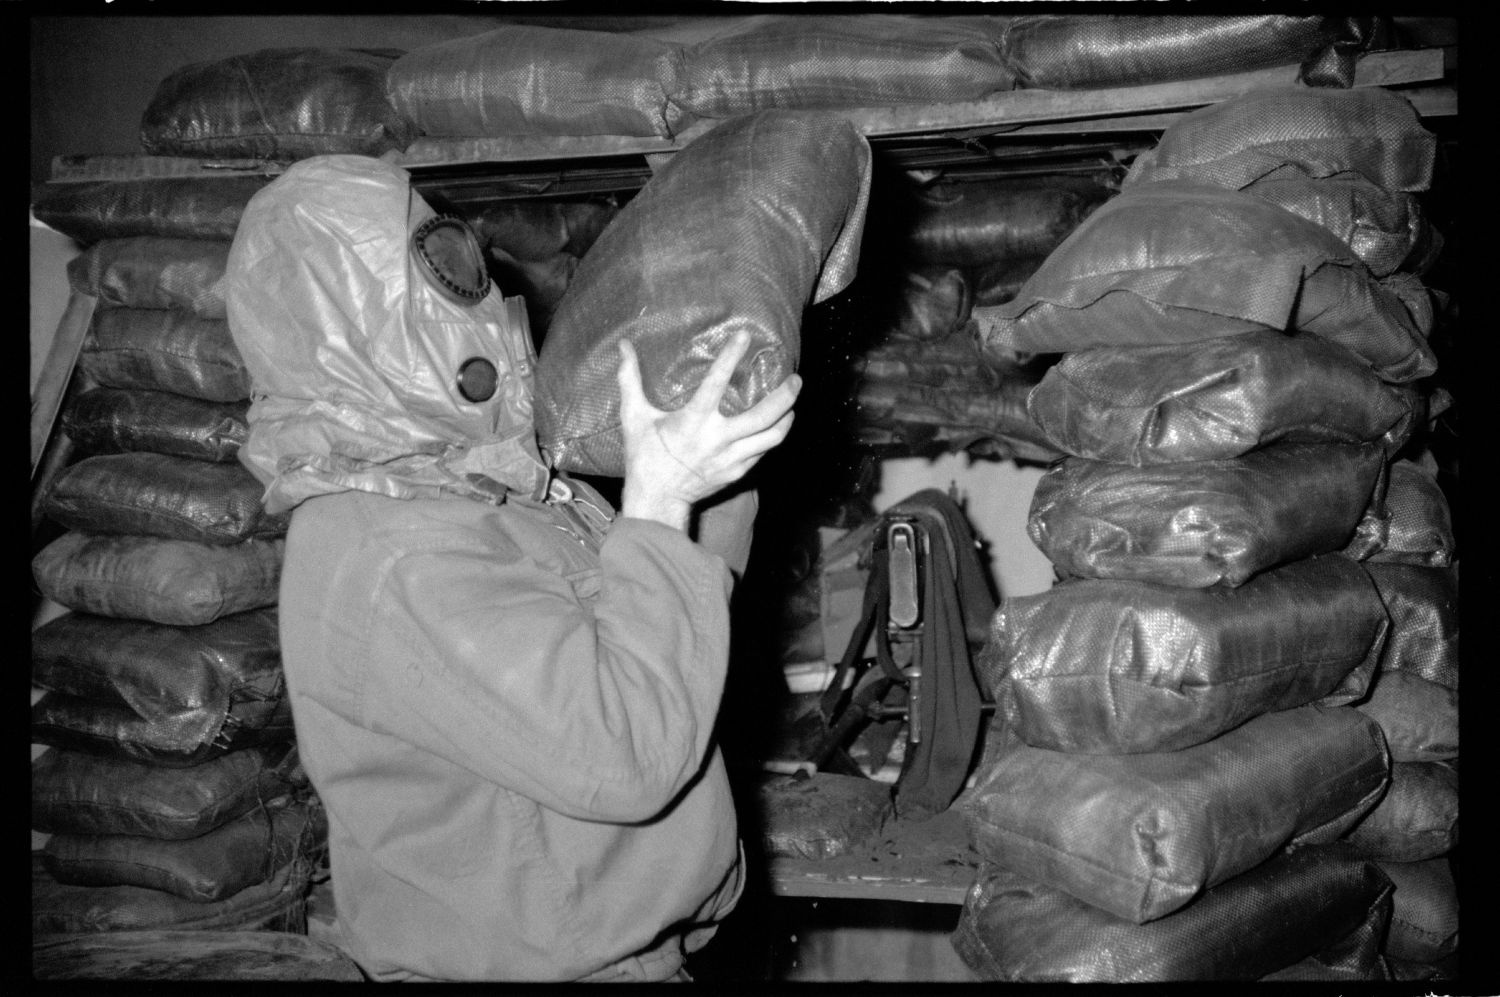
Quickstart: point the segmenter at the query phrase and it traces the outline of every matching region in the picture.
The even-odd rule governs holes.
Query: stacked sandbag
[[[71,460],[46,484],[39,508],[61,532],[34,556],[31,570],[39,593],[65,610],[32,632],[32,743],[45,747],[31,765],[32,828],[48,837],[35,857],[33,927],[38,934],[182,928],[304,930],[305,897],[327,834],[321,807],[297,761],[292,720],[280,660],[277,602],[287,518],[264,513],[260,485],[236,459],[248,432],[249,379],[224,320],[222,270],[239,212],[262,181],[208,178],[69,187],[45,192],[48,213],[88,247],[68,266],[72,290],[98,299],[78,363],[84,387],[67,401],[58,424],[71,443]]]
[[[658,408],[672,410],[686,403],[713,359],[738,329],[750,333],[750,346],[726,390],[721,409],[728,415],[746,410],[795,371],[800,357],[803,309],[844,289],[856,270],[870,187],[869,144],[848,122],[814,113],[773,110],[736,118],[694,142],[658,171],[602,232],[582,260],[551,321],[537,364],[535,417],[540,445],[555,466],[578,473],[618,476],[623,473],[617,377],[620,339],[629,339],[639,353],[645,396]]]
[[[581,259],[621,208],[614,196],[581,200],[549,199],[514,199],[487,205],[465,217],[486,255],[489,272],[506,296],[521,296],[526,303],[529,326],[535,343],[540,346],[563,295],[570,284]]]
[[[1253,93],[1186,115],[1133,164],[1123,186],[1128,191],[1179,180],[1207,182],[1255,196],[1327,228],[1349,246],[1375,279],[1396,289],[1422,331],[1431,326],[1430,305],[1420,279],[1442,249],[1442,236],[1424,217],[1418,195],[1430,185],[1436,145],[1403,97],[1378,87],[1354,90],[1276,89]],[[1431,456],[1417,442],[1403,450],[1401,436],[1383,439],[1391,455],[1385,501],[1364,520],[1348,552],[1364,558],[1392,620],[1391,637],[1374,675],[1369,695],[1356,706],[1379,721],[1392,750],[1392,782],[1384,800],[1349,837],[1359,851],[1389,868],[1415,863],[1435,870],[1457,844],[1457,571],[1450,517]],[[1396,916],[1385,952],[1411,972],[1414,965],[1440,966],[1457,948],[1456,901],[1451,878],[1430,871],[1396,876]],[[1416,412],[1432,415],[1443,402],[1419,380],[1406,384]],[[1427,929],[1414,925],[1408,906],[1433,920]],[[1308,394],[1340,395],[1325,388]]]
[[[1356,59],[1373,42],[1375,18],[1280,15],[1120,17],[1095,15],[945,16],[822,13],[693,19],[636,31],[605,31],[516,23],[415,48],[393,60],[385,79],[390,108],[422,136],[412,148],[478,138],[609,136],[669,140],[691,129],[769,110],[828,111],[975,102],[1017,88],[1080,90],[1129,86],[1252,71],[1275,66],[1299,67],[1298,79],[1315,85],[1350,86]],[[288,76],[295,83],[311,55],[305,50],[278,50],[301,53]],[[383,53],[322,53],[319,58],[376,58]],[[251,71],[274,52],[240,58]],[[353,107],[367,95],[350,84]],[[345,70],[359,80],[362,64]]]
[[[1133,86],[1222,75],[1286,65],[1299,65],[1299,79],[1312,85],[1349,87],[1357,56],[1373,40],[1374,18],[1283,15],[1213,16],[1198,14],[1172,16],[1039,14],[1004,18],[999,42],[1004,63],[1014,75],[1017,88],[1077,90]]]
[[[1383,951],[1399,979],[1454,979],[1458,945],[1458,898],[1450,861],[1456,862],[1459,825],[1459,609],[1458,568],[1449,505],[1436,479],[1436,463],[1426,451],[1391,464],[1381,548],[1365,562],[1392,619],[1391,638],[1377,667],[1369,696],[1355,706],[1380,724],[1392,752],[1392,779],[1384,799],[1349,833],[1347,841],[1360,854],[1375,861],[1395,883],[1393,920]]]
[[[882,248],[849,289],[861,301],[861,342],[872,344],[854,353],[857,442],[879,454],[905,455],[963,451],[972,455],[1046,463],[1062,453],[1042,435],[1025,409],[1025,398],[1046,368],[1019,355],[1002,361],[980,355],[971,309],[1006,301],[1061,241],[1114,193],[1106,178],[1060,174],[1055,176],[942,180],[922,186],[877,187],[867,239]]]
[[[1456,835],[1456,797],[1447,758],[1456,752],[1456,714],[1443,695],[1457,629],[1437,588],[1389,573],[1434,570],[1388,559],[1393,536],[1437,532],[1395,522],[1394,508],[1433,507],[1407,496],[1402,459],[1428,418],[1431,310],[1416,276],[1395,269],[1419,243],[1409,227],[1382,246],[1358,225],[1325,226],[1333,211],[1302,215],[1256,192],[1249,181],[1302,169],[1303,185],[1334,184],[1328,202],[1347,203],[1350,174],[1401,194],[1426,185],[1421,161],[1386,162],[1431,146],[1410,108],[1395,94],[1304,90],[1258,93],[1187,116],[1138,160],[1120,194],[1089,215],[1004,306],[975,309],[987,354],[1059,353],[1027,399],[1028,410],[1045,437],[1065,454],[1037,482],[1027,533],[1058,570],[1052,590],[1002,602],[979,666],[996,704],[992,751],[964,802],[974,845],[995,871],[972,892],[955,943],[974,970],[1004,980],[1389,979],[1384,947],[1395,895],[1381,862],[1417,862],[1441,853]],[[1337,891],[1302,857],[1338,838],[1344,859]],[[1203,938],[1237,936],[1232,952],[1206,956]],[[1272,893],[1288,904],[1263,921],[1256,906]],[[1368,248],[1383,277],[1349,242]]]
[[[150,155],[228,160],[249,159],[284,163],[324,154],[378,155],[404,149],[417,132],[413,124],[395,109],[386,96],[387,73],[403,52],[392,50],[286,47],[268,49],[182,66],[160,81],[141,119],[140,136],[143,150]]]

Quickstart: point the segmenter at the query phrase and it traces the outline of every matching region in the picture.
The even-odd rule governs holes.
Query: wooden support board
[[[857,899],[952,904],[961,904],[978,871],[979,858],[970,845],[960,813],[949,810],[927,821],[893,822],[861,850],[821,860],[777,857],[768,859],[772,892],[780,896]]]
[[[871,138],[952,134],[956,132],[1009,135],[1065,134],[1086,131],[1160,130],[1189,110],[1263,88],[1294,84],[1300,67],[1288,66],[1191,80],[1117,88],[1072,91],[1008,90],[980,100],[947,104],[845,109],[837,111]],[[719,122],[699,121],[672,138],[616,136],[517,136],[470,138],[419,137],[403,152],[383,157],[407,169],[471,164],[583,159],[629,155],[660,157],[681,150]],[[282,164],[253,160],[217,160],[140,156],[64,156],[53,159],[52,183],[190,176],[275,175],[285,168]],[[1411,87],[1403,91],[1424,115],[1456,114],[1456,98],[1451,89],[1411,86],[1444,79],[1444,49],[1431,48],[1368,53],[1361,57],[1356,69],[1355,86]]]
[[[37,385],[32,394],[30,423],[31,472],[34,479],[49,440],[79,353],[89,328],[97,298],[76,293],[71,295],[40,372]]]

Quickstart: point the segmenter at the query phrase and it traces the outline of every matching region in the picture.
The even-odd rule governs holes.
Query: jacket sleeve
[[[678,532],[654,522],[625,518],[614,523],[601,548],[598,599],[582,599],[568,580],[517,549],[512,556],[454,549],[408,552],[392,563],[372,616],[367,670],[358,701],[361,723],[376,732],[399,738],[571,817],[616,822],[644,822],[662,811],[699,774],[707,755],[727,671],[729,574],[722,561]]]

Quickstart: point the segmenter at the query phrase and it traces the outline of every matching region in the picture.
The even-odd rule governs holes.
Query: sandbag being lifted
[[[1073,457],[1054,464],[1037,483],[1027,520],[1027,535],[1064,576],[1129,579],[1195,588],[1220,584],[1237,587],[1260,572],[1289,562],[1341,549],[1350,539],[1368,507],[1384,489],[1385,450],[1374,444],[1356,445],[1314,444],[1275,444],[1238,457],[1138,468]]]
[[[1380,440],[1390,454],[1399,450],[1412,433],[1419,404],[1416,389],[1387,385],[1345,348],[1312,335],[1289,336],[1268,330],[1180,345],[1108,347],[1072,352],[1048,370],[1027,398],[1027,410],[1049,440],[1064,452],[1096,460],[1141,466],[1235,457],[1272,442],[1356,443]]]
[[[618,214],[582,260],[553,318],[537,364],[535,418],[540,442],[559,469],[611,476],[624,474],[617,380],[620,338],[630,339],[638,350],[646,396],[658,409],[678,409],[696,388],[711,361],[738,328],[751,332],[751,344],[726,392],[723,408],[730,415],[748,408],[793,373],[801,355],[800,326],[804,307],[840,291],[854,276],[869,189],[870,153],[868,144],[848,121],[817,114],[771,111],[726,122],[675,155]]]
[[[1065,581],[1040,594],[1005,598],[992,620],[989,639],[976,664],[982,682],[997,704],[997,711],[1026,744],[1061,751],[1105,754],[1172,751],[1203,743],[1257,715],[1320,701],[1325,705],[1344,705],[1363,696],[1387,638],[1388,617],[1374,584],[1360,564],[1335,553],[1298,561],[1259,575],[1238,588],[1187,589],[1134,581],[1089,579]]]
[[[980,855],[1128,921],[1142,923],[1173,914],[1206,890],[1267,860],[1286,845],[1333,842],[1369,812],[1385,789],[1390,763],[1378,725],[1356,710],[1307,707],[1262,715],[1210,742],[1183,750],[1131,755],[1086,755],[1032,748],[1010,738],[988,749],[974,784],[959,801],[974,846]]]
[[[1131,187],[1096,210],[1051,254],[1011,303],[973,311],[988,353],[1061,353],[1093,347],[1184,343],[1259,330],[1313,333],[1345,346],[1388,382],[1403,383],[1434,373],[1437,361],[1399,288],[1383,286],[1345,244],[1325,228],[1250,194],[1186,181],[1164,181]]]

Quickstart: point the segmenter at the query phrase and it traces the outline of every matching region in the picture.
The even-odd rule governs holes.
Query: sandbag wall
[[[1118,180],[1107,171],[1018,177],[966,177],[964,171],[949,171],[938,180],[919,185],[903,175],[890,178],[874,192],[860,273],[850,290],[852,315],[841,322],[859,327],[856,333],[842,336],[851,359],[849,386],[854,443],[872,453],[888,457],[963,451],[978,456],[1045,463],[1062,454],[1037,428],[1025,408],[1025,398],[1045,369],[1045,360],[1016,356],[1000,361],[981,355],[973,309],[1006,303],[1062,240],[1117,191]]]
[[[1044,435],[1065,453],[1039,480],[1027,532],[1058,569],[1051,591],[1001,603],[980,665],[998,710],[976,783],[960,802],[984,866],[966,904],[953,944],[979,975],[1000,980],[1369,979],[1432,977],[1447,971],[1458,940],[1453,883],[1444,858],[1457,843],[1457,576],[1448,511],[1422,443],[1423,426],[1447,401],[1432,390],[1431,301],[1419,278],[1441,242],[1423,221],[1415,195],[1431,182],[1434,143],[1404,99],[1389,91],[1294,88],[1259,91],[1184,116],[1133,164],[1120,194],[1087,218],[1005,305],[975,309],[988,354],[1061,353],[1026,401]]]
[[[388,91],[391,107],[423,137],[441,141],[486,137],[594,135],[673,138],[697,126],[773,109],[818,110],[964,102],[1015,89],[1083,90],[1196,78],[1280,66],[1299,66],[1301,79],[1349,86],[1358,54],[1378,40],[1375,18],[1272,15],[1124,17],[1051,15],[930,17],[866,13],[855,15],[769,15],[700,19],[626,32],[589,31],[532,24],[505,24],[492,31],[423,46],[401,55],[389,68]]]
[[[226,255],[241,209],[265,178],[209,178],[55,185],[33,202],[36,217],[87,246],[67,269],[72,291],[98,300],[76,369],[86,389],[72,395],[60,417],[75,456],[46,486],[40,508],[60,534],[34,555],[32,570],[38,592],[67,610],[32,633],[32,682],[42,693],[30,716],[33,743],[47,746],[31,766],[32,828],[50,836],[33,858],[32,930],[37,935],[154,929],[304,930],[307,891],[327,835],[321,807],[300,767],[281,667],[276,608],[286,518],[264,515],[259,484],[235,457],[247,434],[248,376],[229,335],[221,287]]]

